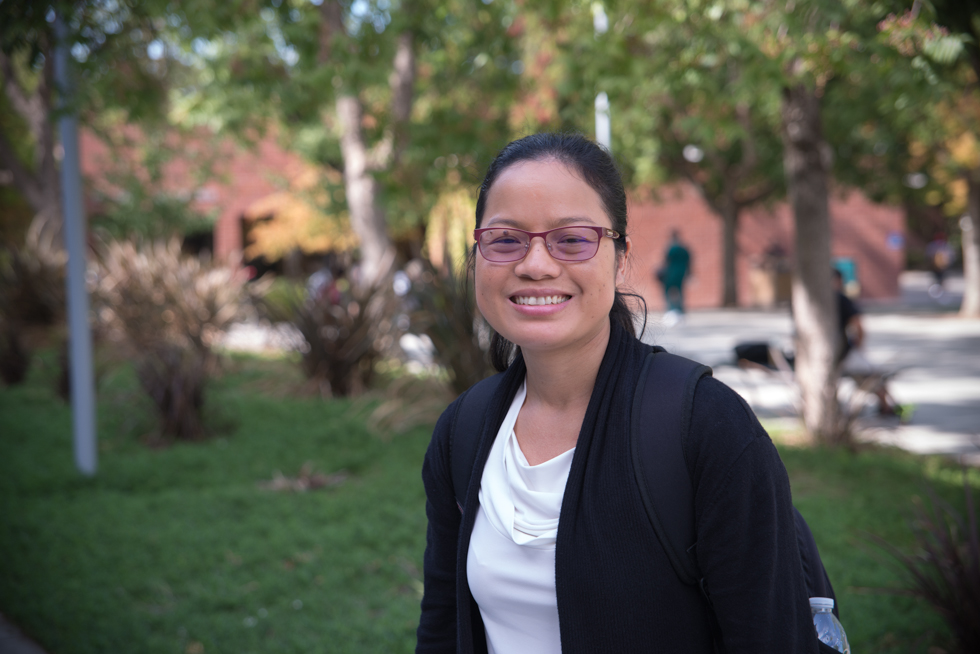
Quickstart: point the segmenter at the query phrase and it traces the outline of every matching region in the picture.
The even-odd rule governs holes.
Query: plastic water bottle
[[[850,654],[850,649],[843,626],[832,612],[834,605],[834,598],[812,597],[809,600],[815,629],[819,640],[843,654]]]

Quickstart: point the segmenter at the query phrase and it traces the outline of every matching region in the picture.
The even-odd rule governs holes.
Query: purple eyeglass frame
[[[595,251],[591,256],[584,259],[563,259],[556,256],[548,244],[547,235],[553,232],[570,229],[588,229],[596,232],[600,238],[605,237],[619,239],[622,235],[611,229],[599,226],[583,225],[571,225],[556,228],[542,232],[531,232],[511,227],[492,227],[475,229],[473,235],[482,256],[488,261],[495,263],[510,263],[520,261],[525,257],[529,251],[532,240],[536,237],[541,237],[544,242],[549,253],[555,260],[574,262],[588,261],[598,253],[598,243]],[[503,261],[490,259],[483,253],[480,236],[484,233],[493,230],[503,230],[523,233],[529,237],[523,253],[520,257]]]

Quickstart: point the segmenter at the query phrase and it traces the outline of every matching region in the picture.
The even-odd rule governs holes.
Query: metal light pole
[[[68,256],[66,278],[70,352],[70,379],[74,442],[74,458],[78,470],[89,477],[95,474],[97,465],[96,419],[91,334],[89,322],[89,304],[85,282],[86,270],[86,230],[80,174],[77,123],[70,107],[71,91],[66,26],[59,14],[55,20],[57,44],[55,55],[55,77],[61,111],[58,123],[60,140],[63,150],[61,173],[63,228]]]
[[[611,153],[611,124],[609,112],[610,104],[606,92],[600,92],[597,96],[595,102],[595,121],[596,141]]]
[[[595,98],[595,127],[596,141],[609,152],[611,152],[611,135],[610,104],[606,92],[600,92]],[[594,3],[593,9],[594,32],[597,39],[608,30],[608,18],[601,3]]]

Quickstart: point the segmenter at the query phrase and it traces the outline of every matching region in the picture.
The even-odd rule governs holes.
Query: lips
[[[550,296],[515,296],[511,298],[511,301],[519,305],[533,306],[554,305],[563,303],[569,300],[571,296],[565,295],[552,295]]]

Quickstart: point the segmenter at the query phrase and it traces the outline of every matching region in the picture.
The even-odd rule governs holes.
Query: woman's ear
[[[617,286],[621,285],[625,283],[628,258],[631,252],[632,244],[630,237],[626,235],[625,240],[626,248],[620,255],[618,259],[616,279]]]

